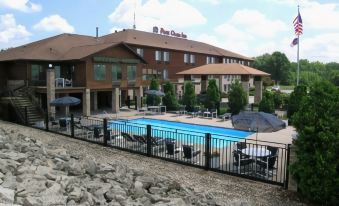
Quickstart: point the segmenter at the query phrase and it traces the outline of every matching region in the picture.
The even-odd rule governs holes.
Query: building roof
[[[190,69],[177,73],[177,74],[182,75],[230,75],[228,74],[235,75],[244,75],[265,76],[269,76],[270,74],[261,71],[247,66],[235,63],[231,63],[233,64],[209,64],[197,67]]]
[[[23,60],[42,60],[57,61],[81,59],[89,55],[123,42],[129,45],[138,45],[161,48],[175,50],[207,54],[211,55],[237,58],[247,60],[252,60],[251,58],[207,44],[200,42],[157,34],[135,30],[128,29],[122,31],[96,38],[97,37],[73,34],[62,34],[31,43],[21,46],[9,49],[0,53],[0,61]]]

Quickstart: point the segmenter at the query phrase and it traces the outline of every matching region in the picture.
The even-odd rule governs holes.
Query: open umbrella
[[[250,131],[263,132],[273,132],[286,128],[286,123],[281,120],[274,115],[268,113],[260,112],[241,112],[237,115],[232,116],[232,123],[234,128],[237,129]]]
[[[162,92],[157,90],[148,90],[144,92],[145,94],[153,96],[157,96],[161,97],[165,96],[165,93]],[[154,97],[153,99],[153,106],[154,104]]]
[[[60,98],[55,99],[52,101],[50,103],[51,106],[65,106],[66,108],[66,116],[68,116],[69,110],[69,106],[72,106],[77,105],[81,103],[81,100],[77,98],[69,96],[65,96]]]

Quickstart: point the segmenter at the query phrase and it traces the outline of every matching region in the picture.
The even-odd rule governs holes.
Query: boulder
[[[155,178],[147,176],[138,176],[136,179],[136,181],[138,181],[142,183],[143,184],[143,188],[145,189],[149,189],[151,186],[155,184]]]
[[[8,151],[4,152],[0,151],[0,159],[10,159],[18,162],[22,162],[26,159],[26,155],[22,153],[20,153],[13,151]]]
[[[0,203],[14,204],[12,203],[14,203],[14,199],[15,191],[12,189],[6,188],[0,185]]]
[[[16,189],[17,185],[16,177],[12,175],[12,173],[11,172],[7,172],[5,176],[3,178],[3,183],[0,185],[3,187],[11,189]]]
[[[86,173],[87,173],[92,176],[94,176],[96,174],[97,170],[97,166],[95,162],[96,161],[90,160],[92,159],[87,159],[85,162],[84,160],[83,167],[85,169]]]

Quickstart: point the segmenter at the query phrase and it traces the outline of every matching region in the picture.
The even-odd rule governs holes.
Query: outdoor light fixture
[[[51,64],[49,64],[48,67],[51,68],[54,66]]]

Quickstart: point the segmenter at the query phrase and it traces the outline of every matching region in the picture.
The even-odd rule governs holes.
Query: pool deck
[[[175,114],[168,113],[160,115],[148,115],[144,116],[144,115],[132,109],[128,111],[122,111],[117,114],[102,114],[92,115],[93,117],[102,118],[108,118],[117,119],[115,118],[124,119],[128,119],[143,118],[141,117],[163,120],[181,122],[185,123],[196,124],[228,128],[234,129],[230,120],[224,121],[220,119],[213,118],[213,119],[209,118],[195,117],[193,118],[189,115],[183,115],[179,116]],[[287,126],[286,128],[276,132],[270,133],[258,133],[258,135],[255,133],[246,138],[249,139],[256,139],[256,135],[258,140],[263,141],[278,142],[276,143],[291,144],[292,142],[292,134],[295,133],[295,128],[291,126]]]

